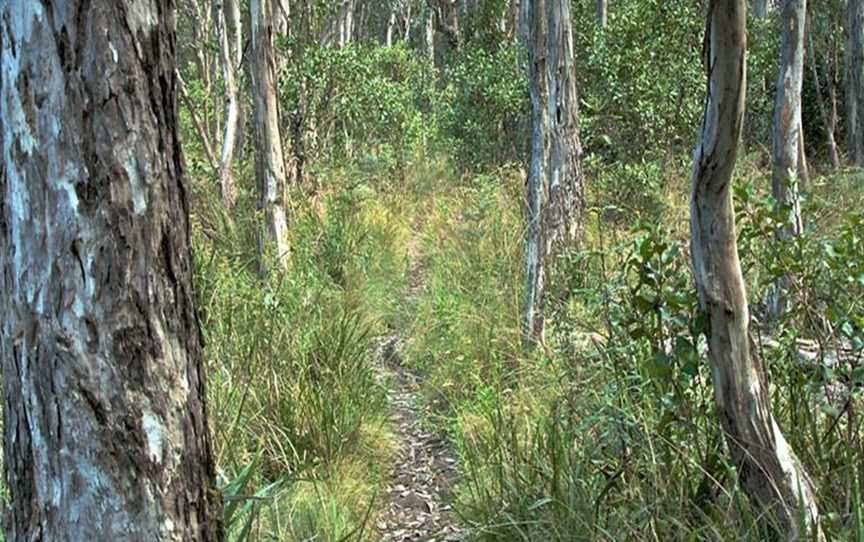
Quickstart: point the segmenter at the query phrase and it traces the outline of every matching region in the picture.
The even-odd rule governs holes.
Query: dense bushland
[[[219,204],[215,173],[206,165],[189,112],[184,110],[186,150],[193,174],[196,287],[206,343],[209,409],[232,537],[265,540],[373,540],[370,528],[380,505],[378,494],[395,446],[386,414],[386,383],[376,369],[376,343],[394,330],[408,338],[405,362],[424,377],[422,392],[429,414],[422,422],[452,439],[462,462],[457,509],[479,540],[705,540],[760,539],[767,536],[736,480],[715,415],[709,367],[689,264],[687,207],[690,154],[702,110],[705,85],[701,59],[704,16],[699,2],[627,0],[616,4],[605,30],[593,24],[593,2],[573,2],[589,206],[584,250],[565,252],[552,281],[553,300],[545,347],[525,353],[518,324],[524,269],[524,171],[529,133],[524,49],[494,25],[508,3],[490,2],[466,23],[463,43],[433,63],[412,45],[351,44],[340,49],[281,42],[280,103],[291,165],[301,175],[288,192],[292,252],[286,269],[260,274],[256,259],[258,236],[249,140],[237,170],[241,194],[237,211],[229,216]],[[861,420],[864,272],[861,175],[852,169],[828,173],[813,81],[806,79],[804,118],[808,155],[816,158],[804,202],[806,233],[788,245],[774,242],[779,216],[770,195],[770,135],[779,40],[776,19],[752,20],[744,162],[737,175],[738,237],[762,362],[770,375],[774,413],[817,484],[828,537],[844,541],[864,537]],[[777,276],[794,275],[791,311],[775,326],[762,325],[766,292]],[[813,27],[826,26],[817,12]]]

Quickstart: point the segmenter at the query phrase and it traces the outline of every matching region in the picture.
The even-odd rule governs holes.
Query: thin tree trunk
[[[214,171],[218,171],[218,164],[209,138],[207,129],[200,118],[196,109],[195,104],[188,94],[183,80],[179,72],[176,74],[177,80],[177,88],[181,98],[191,118],[194,127],[199,136],[205,155],[210,166]]]
[[[411,8],[412,4],[409,0],[406,4],[404,23],[404,31],[403,40],[406,44],[410,43],[410,34],[412,19],[412,13]]]
[[[425,49],[429,62],[434,65],[435,61],[435,28],[434,21],[435,13],[433,9],[427,7],[427,16],[425,26]]]
[[[509,27],[507,35],[508,41],[513,41],[518,40],[520,35],[525,33],[520,29],[520,22],[521,4],[520,0],[510,0],[508,17],[509,21]]]
[[[216,10],[215,19],[220,48],[220,57],[225,88],[225,118],[219,166],[220,188],[223,205],[230,210],[235,207],[237,195],[237,188],[231,170],[235,148],[238,138],[240,111],[240,103],[237,89],[236,74],[239,63],[234,60],[242,54],[242,40],[240,16],[240,11],[236,0],[224,0],[224,5],[216,4]],[[232,23],[234,30],[234,52],[229,41],[229,31],[226,21],[226,12]]]
[[[850,162],[855,166],[864,167],[864,0],[848,0],[847,8],[846,93],[848,152]]]
[[[354,0],[343,0],[338,17],[337,27],[338,25],[339,39],[338,44],[339,48],[343,48],[352,42],[353,34],[353,28],[355,5]]]
[[[749,313],[744,282],[737,250],[731,183],[743,124],[746,83],[746,0],[711,0],[708,17],[706,69],[709,87],[700,139],[694,153],[691,200],[691,246],[694,274],[701,308],[704,312],[717,409],[742,486],[754,502],[779,523],[788,540],[824,540],[819,524],[819,512],[814,499],[815,492],[811,480],[794,454],[772,415],[767,380],[749,337]]]
[[[840,165],[839,148],[836,142],[835,134],[837,133],[839,121],[837,91],[838,81],[837,77],[838,67],[838,60],[835,58],[829,81],[828,92],[829,103],[830,107],[829,112],[829,125],[831,128],[831,136],[833,143],[832,164],[836,163],[838,169]]]
[[[270,0],[251,0],[252,27],[254,104],[256,148],[256,176],[260,210],[263,214],[263,230],[259,243],[263,270],[266,252],[273,250],[280,265],[286,265],[289,252],[287,237],[287,222],[283,199],[286,178],[279,126],[273,48],[273,29],[270,18],[272,13]]]
[[[818,59],[809,22],[810,17],[808,12],[808,27],[805,32],[807,36],[811,70],[814,86],[816,91],[817,103],[820,114],[826,134],[826,143],[830,161],[834,170],[839,169],[840,165],[839,155],[835,138],[836,124],[836,101],[832,87],[833,83],[832,79],[827,68],[827,62],[824,62],[825,67],[826,81],[829,87],[829,100],[832,102],[831,107],[834,114],[830,112],[824,96],[818,71]]]
[[[393,36],[396,23],[396,14],[395,10],[390,13],[386,29],[386,35],[385,42],[387,47],[391,47],[393,44]]]
[[[608,0],[596,0],[596,14],[598,25],[602,28],[606,29],[608,18]]]
[[[56,0],[52,2],[0,2],[0,127],[2,155],[0,166],[0,306],[3,315],[0,354],[3,363],[5,477],[11,500],[3,522],[7,541],[42,541],[214,541],[221,540],[221,502],[215,485],[206,414],[201,338],[193,300],[188,191],[180,148],[176,102],[174,7],[168,0],[143,3],[126,0]]]
[[[772,194],[777,204],[777,212],[788,209],[776,232],[777,242],[784,243],[803,232],[799,190],[799,182],[806,171],[800,167],[804,163],[801,112],[801,96],[804,73],[804,36],[806,17],[806,0],[784,0],[781,13],[782,35],[780,66],[776,87],[773,132],[773,153]],[[788,296],[786,291],[790,284],[790,277],[784,275],[773,285],[769,301],[769,311],[771,320],[775,321],[788,309]]]
[[[579,245],[582,235],[582,217],[584,206],[584,177],[581,166],[581,147],[578,128],[578,109],[569,0],[525,0],[526,26],[530,73],[530,94],[532,106],[532,146],[528,188],[527,288],[523,314],[523,332],[527,343],[543,341],[544,325],[544,308],[550,256],[565,244]]]
[[[803,190],[807,190],[810,185],[810,176],[808,163],[806,155],[803,123],[802,119],[798,132],[798,173],[799,185]],[[799,202],[799,214],[800,212],[800,200]]]

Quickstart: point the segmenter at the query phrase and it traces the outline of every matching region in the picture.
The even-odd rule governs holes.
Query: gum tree
[[[754,503],[775,519],[789,540],[823,539],[813,484],[773,417],[766,377],[749,335],[749,311],[737,246],[731,186],[744,117],[746,80],[746,0],[710,0],[706,33],[706,69],[709,85],[704,117],[694,155],[691,198],[691,253],[700,306],[705,316],[716,406],[742,486]]]
[[[526,296],[523,308],[523,331],[527,342],[543,341],[544,328],[544,308],[550,256],[565,243],[577,244],[581,238],[584,203],[584,177],[581,164],[582,147],[579,136],[578,103],[570,11],[570,2],[566,0],[523,0],[522,10],[529,55],[530,96],[532,111],[531,159],[528,177],[528,214]]]
[[[214,541],[222,539],[220,498],[215,488],[206,414],[201,338],[193,300],[188,191],[177,131],[174,6],[170,0],[57,0],[53,2],[8,1],[0,3],[0,130],[3,154],[0,170],[0,310],[3,314],[0,353],[3,368],[5,479],[12,498],[4,522],[7,540],[47,540]]]
[[[801,233],[803,229],[799,192],[799,180],[805,172],[799,166],[803,164],[802,125],[802,88],[804,76],[804,64],[806,13],[806,0],[784,0],[781,10],[782,40],[779,73],[776,86],[773,131],[773,160],[772,193],[780,211],[786,211],[783,217],[784,223],[776,232],[778,241],[782,243]],[[785,312],[788,301],[787,291],[790,281],[789,277],[781,277],[774,286],[769,303],[771,316],[775,319]]]
[[[256,154],[256,179],[258,195],[258,206],[263,216],[262,232],[259,240],[262,263],[267,252],[274,251],[277,261],[284,264],[287,260],[289,249],[287,239],[287,220],[284,203],[286,180],[286,170],[283,156],[278,114],[274,52],[273,4],[268,0],[251,0],[252,68],[253,100]]]

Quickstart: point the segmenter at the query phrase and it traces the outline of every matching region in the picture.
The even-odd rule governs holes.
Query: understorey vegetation
[[[95,494],[112,512],[90,522],[65,520],[81,537],[118,537],[118,525],[133,525],[139,540],[395,542],[423,539],[482,542],[816,540],[864,540],[864,4],[862,0],[155,0],[153,14],[131,0],[62,1],[51,17],[35,3],[16,15],[15,2],[0,3],[0,301],[8,315],[0,339],[6,406],[4,410],[4,540],[45,538],[64,531],[60,518],[98,509]],[[421,496],[407,482],[412,466],[431,455],[423,475],[446,463],[454,474],[424,481]],[[65,28],[66,13],[93,13],[95,24]],[[63,69],[69,55],[83,55],[80,67]],[[67,436],[78,435],[79,458]]]
[[[690,153],[703,108],[705,87],[702,63],[704,13],[697,2],[620,2],[613,6],[606,28],[595,26],[594,1],[572,4],[586,184],[585,238],[581,248],[561,251],[549,279],[546,337],[542,348],[523,349],[519,309],[524,295],[525,179],[530,147],[530,120],[524,46],[484,20],[505,15],[508,2],[487,2],[466,20],[462,46],[428,56],[415,37],[386,46],[369,39],[339,47],[279,41],[279,95],[286,155],[298,174],[287,190],[291,254],[287,266],[262,278],[255,258],[258,239],[251,141],[245,143],[236,167],[240,196],[232,214],[220,206],[216,182],[199,149],[190,111],[184,110],[187,158],[194,171],[193,221],[197,294],[204,328],[214,446],[232,538],[260,540],[376,540],[375,520],[383,505],[382,488],[398,444],[387,416],[387,383],[376,369],[376,345],[394,331],[406,338],[403,360],[420,377],[424,426],[447,437],[457,450],[461,471],[453,505],[472,540],[764,540],[771,530],[741,488],[716,416],[703,317],[692,279],[688,219]],[[789,244],[777,244],[774,232],[785,220],[771,195],[771,118],[780,39],[775,18],[751,18],[745,127],[734,191],[738,244],[752,317],[754,344],[770,382],[770,402],[779,425],[814,480],[825,535],[834,541],[864,537],[861,415],[864,279],[862,176],[855,169],[831,168],[811,76],[803,84],[805,147],[811,162],[809,183],[801,189],[805,230]],[[789,311],[769,325],[766,300],[773,282],[793,275]],[[813,23],[818,54],[830,55],[838,37],[816,9]]]

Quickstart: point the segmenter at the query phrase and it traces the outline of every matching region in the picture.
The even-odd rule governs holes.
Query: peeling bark
[[[778,242],[786,242],[803,231],[799,191],[799,182],[806,173],[804,167],[801,98],[804,73],[804,35],[806,19],[806,0],[784,0],[781,13],[782,37],[780,65],[776,88],[773,133],[773,153],[772,194],[777,203],[777,211],[788,209],[782,225],[778,228],[776,235]],[[783,276],[774,284],[769,301],[770,319],[775,320],[786,312],[788,303],[787,290],[790,284],[790,277]]]
[[[3,315],[0,351],[3,366],[5,478],[12,498],[4,524],[7,541],[49,540],[221,541],[221,500],[216,489],[207,425],[200,330],[193,302],[187,191],[179,140],[176,101],[174,3],[168,0],[58,0],[54,2],[0,2],[0,130],[3,156],[0,168],[0,309]]]
[[[772,415],[767,380],[749,336],[749,308],[736,243],[735,220],[731,194],[731,184],[743,123],[746,82],[746,9],[744,0],[712,0],[708,15],[706,68],[709,85],[700,139],[694,152],[691,200],[691,246],[693,269],[701,308],[705,315],[716,406],[742,487],[767,516],[776,520],[788,540],[823,540],[814,488],[810,478],[793,452]]]
[[[281,144],[276,93],[275,66],[273,50],[273,30],[271,18],[272,11],[270,0],[251,0],[253,63],[252,72],[254,99],[254,118],[256,145],[256,177],[258,193],[258,206],[263,215],[263,227],[259,242],[263,270],[265,254],[274,250],[277,261],[283,265],[287,262],[289,251],[287,236],[287,222],[283,199],[286,181],[286,173]]]
[[[529,50],[530,92],[532,107],[532,146],[528,188],[527,288],[523,314],[523,330],[527,342],[542,341],[544,329],[544,304],[549,258],[565,243],[578,245],[582,236],[582,216],[584,209],[584,177],[581,165],[582,150],[578,127],[578,102],[569,1],[565,0],[525,0],[526,36]]]

